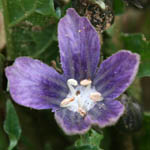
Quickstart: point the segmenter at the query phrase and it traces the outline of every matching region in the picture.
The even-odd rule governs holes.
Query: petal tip
[[[52,68],[38,60],[30,58],[31,57],[20,57],[15,60],[15,61],[13,65],[6,68],[5,71],[6,76],[8,80],[10,94],[13,100],[20,105],[27,107],[28,107],[39,110],[42,109],[52,109],[59,108],[59,105],[60,101],[66,92],[65,87],[66,87],[64,83],[63,77],[59,74]]]
[[[73,13],[77,15],[77,13],[75,9],[73,8],[68,8],[67,10],[67,14]]]
[[[114,54],[105,60],[103,61],[97,74],[96,78],[94,82],[97,87],[97,88],[104,96],[108,98],[108,97],[113,99],[117,98],[121,94],[128,88],[135,78],[138,71],[139,66],[140,62],[140,55],[136,53],[132,53],[131,51],[125,50],[120,50],[120,51]],[[110,79],[110,81],[105,86],[104,80],[105,82]],[[113,86],[115,88],[112,90],[109,88]],[[104,83],[104,87],[103,85]],[[110,69],[111,68],[113,69]]]
[[[119,52],[123,52],[127,53],[134,58],[136,62],[135,61],[135,65],[133,69],[133,74],[130,80],[130,84],[129,85],[132,83],[137,74],[139,68],[140,62],[140,55],[136,53],[134,53],[128,50],[122,50]]]
[[[128,50],[121,50],[117,53],[124,52],[122,53],[127,53],[131,56],[135,58],[136,62],[135,66],[135,70],[139,71],[138,70],[138,69],[140,62],[140,55],[138,53],[134,53]],[[136,71],[136,73],[137,73],[137,72]]]
[[[57,114],[56,116],[56,111],[55,114],[55,119],[59,127],[62,129],[65,134],[70,136],[73,135],[81,135],[86,133],[91,127],[90,123],[86,128],[78,130],[76,129],[70,129],[66,127],[65,123],[64,123],[62,118],[60,118]]]
[[[99,61],[100,51],[100,42],[98,34],[95,29],[91,24],[88,18],[80,16],[75,10],[74,8],[69,8],[67,11],[66,15],[61,19],[58,25],[58,37],[60,53],[62,67],[65,75],[69,78],[74,78],[77,80],[79,80],[87,78],[94,78]],[[86,57],[83,56],[87,55],[86,56]]]
[[[94,119],[95,114],[93,117],[93,115],[89,115],[88,118],[91,124],[95,126],[98,126],[100,128],[104,128],[106,127],[115,125],[123,114],[124,114],[125,109],[124,105],[119,102],[120,101],[114,100],[112,101],[115,102],[115,106],[116,105],[120,108],[115,107],[117,108],[113,108],[117,110],[116,113],[112,112],[109,110],[107,113],[108,116],[104,116],[106,117],[102,116],[105,115],[107,114],[102,114],[102,115],[101,117],[97,118]]]
[[[109,119],[110,123],[108,126],[112,126],[116,124],[122,115],[124,114],[125,108],[123,104],[121,104],[122,106],[122,110],[121,108],[120,112],[116,118],[111,118]]]

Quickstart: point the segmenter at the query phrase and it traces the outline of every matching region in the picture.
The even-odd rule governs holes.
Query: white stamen
[[[61,107],[65,107],[70,110],[74,112],[78,112],[83,118],[87,113],[87,112],[95,106],[96,102],[103,100],[101,93],[100,94],[92,84],[92,81],[89,79],[87,79],[81,80],[79,85],[78,86],[78,81],[74,79],[69,79],[68,78],[67,83],[69,90],[68,95],[65,96],[67,97],[63,100],[62,101],[60,105]]]
[[[80,85],[85,86],[91,85],[92,81],[87,79],[82,80],[80,81]]]
[[[84,101],[82,100],[80,95],[78,95],[76,99],[77,99],[78,107],[82,107]]]
[[[75,94],[75,90],[73,86],[77,86],[78,84],[78,82],[74,79],[69,79],[68,81],[67,79],[67,84],[70,90],[73,95]]]
[[[74,97],[70,98],[67,98],[62,101],[60,105],[61,107],[65,107],[70,103],[73,101],[74,101]]]
[[[91,99],[95,102],[103,100],[103,98],[101,94],[102,93],[96,92],[90,94],[90,99]]]
[[[80,107],[79,106],[78,111],[83,118],[86,114],[86,111]]]

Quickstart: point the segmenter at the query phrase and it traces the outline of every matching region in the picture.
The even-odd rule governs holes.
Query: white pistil
[[[91,93],[90,95],[90,99],[91,99],[95,102],[103,100],[103,98],[101,94],[102,93],[96,92],[95,93]]]
[[[80,107],[79,106],[78,111],[83,118],[86,114],[86,111],[82,108]]]
[[[67,107],[68,104],[74,101],[74,97],[70,98],[67,98],[62,101],[60,105],[62,107]]]
[[[77,86],[78,84],[78,82],[74,79],[69,79],[68,81],[67,79],[67,84],[69,88],[71,93],[74,95],[76,91],[75,90],[73,86]]]

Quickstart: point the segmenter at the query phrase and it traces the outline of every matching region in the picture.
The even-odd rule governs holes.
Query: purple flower
[[[17,58],[12,66],[6,68],[6,75],[8,79],[10,92],[13,99],[18,104],[36,109],[51,109],[55,114],[55,118],[58,124],[62,127],[66,134],[82,134],[89,130],[92,125],[96,125],[102,128],[103,127],[115,124],[124,111],[124,106],[119,101],[115,100],[120,94],[124,92],[131,83],[136,75],[139,64],[139,55],[123,50],[104,60],[100,67],[98,67],[100,52],[100,46],[99,37],[96,31],[85,17],[81,17],[76,13],[74,9],[68,9],[66,16],[60,20],[58,27],[58,36],[60,52],[61,62],[64,73],[60,74],[52,68],[38,60],[27,57],[21,57]]]

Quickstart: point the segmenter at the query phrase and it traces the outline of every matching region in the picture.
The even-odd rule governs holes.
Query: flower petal
[[[95,79],[94,80],[94,84],[97,90],[98,91],[102,93],[103,97],[112,99],[116,98],[128,88],[128,87],[134,79],[138,69],[139,65],[139,55],[137,54],[132,53],[129,51],[127,51],[123,50],[113,55],[107,59],[102,63],[98,72]]]
[[[90,125],[87,119],[81,116],[79,113],[71,111],[67,109],[60,109],[55,112],[55,118],[59,126],[63,129],[66,134],[70,135],[79,134],[83,134],[89,130],[90,129]]]
[[[99,39],[98,34],[95,29],[94,29],[86,17],[81,17],[76,13],[74,9],[68,9],[67,14],[65,17],[60,20],[58,27],[58,35],[60,51],[62,67],[66,76],[69,78],[73,78],[77,80],[85,79],[86,78],[90,78],[92,79],[96,70],[99,61],[100,51],[100,43]]]
[[[88,113],[88,119],[89,119],[91,124],[93,125],[97,125],[102,128],[106,126],[110,126],[115,124],[123,113],[124,111],[124,107],[119,101],[113,100],[103,100],[102,102],[98,102]]]
[[[11,66],[6,68],[6,74],[9,84],[9,88],[11,95],[15,102],[19,104],[24,106],[29,107],[36,109],[44,109],[53,108],[54,111],[54,109],[59,107],[60,102],[66,95],[68,91],[67,86],[66,88],[65,82],[62,76],[60,75],[52,68],[38,60],[35,60],[31,58],[27,57],[21,57],[16,59],[15,63]]]

